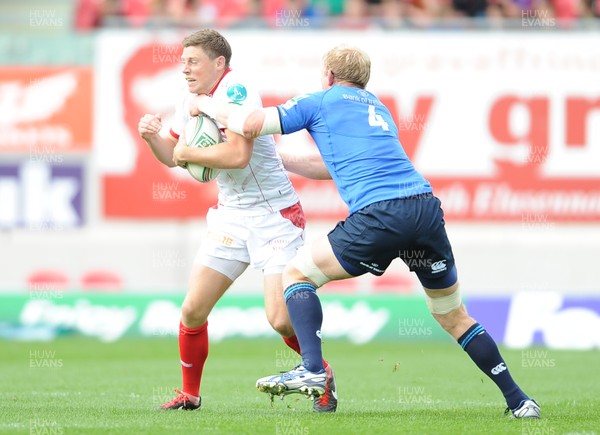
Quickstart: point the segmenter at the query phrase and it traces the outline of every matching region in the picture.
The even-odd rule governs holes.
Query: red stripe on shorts
[[[289,220],[295,226],[302,229],[305,229],[305,225],[306,221],[304,213],[300,202],[297,203],[287,208],[280,210],[280,214],[285,218]]]

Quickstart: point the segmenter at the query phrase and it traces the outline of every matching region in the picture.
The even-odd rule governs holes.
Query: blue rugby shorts
[[[348,273],[354,276],[370,273],[378,276],[383,274],[394,258],[401,258],[411,271],[415,272],[423,285],[432,289],[449,287],[456,282],[456,272],[453,252],[445,230],[445,224],[440,200],[431,193],[427,193],[405,198],[380,201],[369,205],[354,213],[338,224],[328,235],[330,243],[339,262]]]

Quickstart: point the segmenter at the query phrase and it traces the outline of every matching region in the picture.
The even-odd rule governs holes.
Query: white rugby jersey
[[[275,143],[272,135],[260,136],[254,140],[253,154],[248,165],[242,169],[222,169],[216,179],[219,189],[218,206],[245,215],[260,215],[281,210],[297,203],[299,199],[291,183],[280,157],[276,152]],[[248,88],[236,72],[228,69],[211,93],[212,97],[223,102],[232,102],[239,105],[262,108],[262,101],[259,95],[254,89]],[[184,126],[191,118],[189,111],[189,102],[192,95],[186,90],[176,108],[176,112],[172,122],[170,132],[175,138],[179,138]],[[218,124],[223,133],[225,126]]]

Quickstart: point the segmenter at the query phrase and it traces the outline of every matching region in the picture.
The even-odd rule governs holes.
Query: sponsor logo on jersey
[[[227,92],[228,97],[232,102],[239,103],[243,101],[247,98],[247,90],[243,85],[239,84],[235,84],[228,87]]]
[[[309,94],[303,94],[305,95],[297,96],[289,100],[281,106],[283,109],[288,110],[292,108],[293,106],[297,104],[297,102],[305,98],[309,97]]]

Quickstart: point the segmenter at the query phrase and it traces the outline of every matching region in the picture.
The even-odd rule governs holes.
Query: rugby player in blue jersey
[[[438,198],[433,195],[431,185],[414,167],[399,142],[397,128],[388,110],[377,97],[365,89],[370,76],[370,58],[359,49],[344,46],[334,48],[323,56],[322,91],[293,98],[283,105],[256,110],[220,104],[205,96],[197,97],[190,110],[206,112],[232,130],[247,137],[278,133],[287,134],[306,129],[315,141],[327,170],[349,208],[350,215],[327,235],[300,251],[284,271],[283,278],[287,308],[299,341],[303,359],[301,365],[285,373],[258,379],[258,389],[271,394],[301,393],[318,397],[325,391],[326,375],[322,360],[321,338],[322,310],[316,290],[329,281],[347,279],[367,273],[382,275],[393,259],[417,252],[427,261],[409,265],[424,287],[427,304],[434,317],[468,354],[478,367],[496,383],[506,399],[507,413],[516,418],[540,418],[540,408],[513,380],[494,340],[478,322],[469,316],[461,300],[453,253],[444,227],[443,212]],[[306,161],[306,167],[290,162],[286,168],[302,175],[319,174],[318,162]]]

